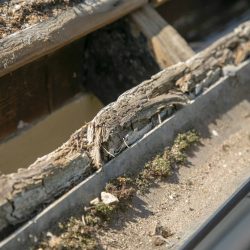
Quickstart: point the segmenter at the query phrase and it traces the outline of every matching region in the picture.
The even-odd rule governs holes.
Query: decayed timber
[[[143,34],[147,37],[150,47],[153,53],[156,60],[162,69],[171,65],[173,65],[179,62],[185,61],[194,55],[193,51],[186,42],[174,28],[170,25],[148,4],[143,7],[137,10],[130,15],[135,24],[138,25]]]
[[[174,110],[188,102],[187,96],[182,93],[188,93],[191,98],[200,93],[203,87],[207,87],[220,78],[223,74],[222,67],[226,65],[237,65],[245,59],[250,54],[250,21],[239,27],[237,30],[219,41],[207,49],[187,61],[168,68],[157,75],[153,76],[151,80],[143,82],[143,83],[120,96],[116,102],[111,104],[101,111],[98,114],[87,126],[82,129],[81,133],[86,133],[87,142],[90,147],[90,154],[95,166],[100,166],[112,157],[118,154],[128,146],[132,144],[139,138],[153,127],[159,120],[164,119]]]
[[[54,18],[13,34],[0,40],[0,77],[44,55],[48,54],[85,35],[112,22],[145,4],[147,0],[97,0],[90,5],[86,4],[80,4]]]
[[[187,61],[168,68],[120,96],[117,101],[103,108],[92,121],[74,133],[66,143],[55,151],[39,160],[26,169],[22,169],[10,175],[0,177],[0,231],[4,231],[9,226],[26,220],[46,203],[53,200],[60,194],[89,174],[91,167],[98,168],[133,144],[179,108],[185,105],[201,93],[203,89],[208,87],[230,72],[230,68],[243,62],[250,54],[250,22],[246,22],[240,26],[233,32],[220,40],[205,50]]]

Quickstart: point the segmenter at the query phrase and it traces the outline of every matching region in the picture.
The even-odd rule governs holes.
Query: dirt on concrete
[[[149,193],[142,195],[139,194],[134,197],[131,208],[127,211],[116,214],[110,226],[101,231],[98,235],[101,248],[110,250],[119,249],[177,249],[180,244],[202,224],[237,188],[249,175],[250,165],[250,107],[248,102],[244,101],[208,126],[209,130],[209,137],[201,127],[200,130],[202,137],[200,146],[194,148],[189,152],[188,163],[177,171],[165,182],[155,183],[155,187],[151,188]],[[155,234],[159,228],[164,228],[164,232],[169,232],[163,237]]]

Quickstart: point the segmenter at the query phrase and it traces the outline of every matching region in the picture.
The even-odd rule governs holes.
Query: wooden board
[[[74,42],[36,61],[30,63],[0,78],[0,140],[5,138],[15,131],[20,120],[30,123],[58,108],[78,92],[88,90],[92,92],[105,104],[115,101],[119,95],[158,72],[160,68],[148,49],[146,38],[141,34],[138,38],[132,35],[128,18],[123,18]],[[24,82],[29,86],[28,93],[33,98],[26,98],[27,94],[23,94],[28,90],[22,86]],[[35,91],[39,87],[42,91]],[[14,105],[17,101],[21,105]],[[31,112],[33,107],[35,112]]]
[[[70,98],[80,91],[82,82],[82,78],[81,74],[82,68],[81,64],[83,55],[84,45],[84,37],[81,41],[72,43],[65,47],[48,56],[43,57],[12,72],[0,78],[0,139],[6,138],[10,134],[16,131],[18,124],[21,120],[27,123],[33,122],[43,116],[47,115],[65,103]]]
[[[40,117],[49,113],[48,100],[48,96],[46,82],[46,75],[44,72],[46,67],[43,60],[40,60],[32,65],[27,65],[20,70],[18,70],[12,74],[6,75],[0,79],[0,139],[5,136],[13,132],[17,129],[18,124],[21,120],[29,123],[32,119],[36,119]]]
[[[188,59],[194,55],[193,51],[186,42],[171,25],[170,25],[148,4],[134,12],[130,15],[133,22],[138,26],[140,30],[147,38],[149,42],[152,51],[156,60],[159,64],[161,68],[164,68],[177,63]]]
[[[34,60],[52,52],[81,37],[114,21],[147,3],[147,0],[98,0],[91,6],[84,4],[80,4],[63,13],[56,18],[50,18],[47,22],[43,22],[21,31],[13,34],[1,40],[0,41],[0,77]]]

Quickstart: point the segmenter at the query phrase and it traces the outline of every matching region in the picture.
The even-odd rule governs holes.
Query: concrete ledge
[[[250,61],[247,61],[231,70],[229,75],[222,78],[191,103],[186,106],[161,124],[148,133],[140,140],[117,157],[108,163],[101,169],[68,192],[17,231],[0,243],[0,249],[12,249],[25,248],[33,242],[34,236],[38,236],[42,232],[46,230],[63,216],[68,214],[77,207],[86,204],[100,193],[108,181],[116,177],[125,173],[137,171],[141,168],[146,161],[150,159],[153,155],[161,150],[172,142],[176,134],[181,131],[192,127],[196,127],[199,121],[207,121],[218,117],[236,104],[244,99],[250,100]]]

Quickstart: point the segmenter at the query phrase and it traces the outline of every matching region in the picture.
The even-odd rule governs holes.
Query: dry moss
[[[186,156],[185,151],[193,144],[199,142],[199,136],[196,131],[192,130],[185,133],[181,133],[177,135],[173,145],[171,148],[166,148],[163,153],[156,156],[150,161],[146,163],[144,169],[140,172],[138,176],[135,180],[136,185],[141,191],[145,192],[150,185],[150,183],[152,180],[165,178],[171,175],[173,168],[175,165],[184,163],[186,160]]]
[[[114,210],[116,209],[116,206],[114,205],[107,205],[101,202],[94,206],[93,213],[96,217],[99,217],[102,221],[106,221],[110,220],[111,215]]]
[[[105,191],[110,193],[117,197],[118,198],[120,202],[126,201],[135,195],[136,189],[134,188],[133,179],[125,176],[120,176],[122,177],[119,177],[114,180],[106,185],[105,190]]]
[[[193,144],[198,142],[199,140],[199,136],[196,131],[192,130],[185,133],[182,133],[178,134],[171,149],[171,153],[176,163],[181,163],[185,162],[186,158],[185,151],[186,150]]]
[[[114,211],[123,208],[126,203],[134,196],[137,190],[145,191],[155,179],[160,179],[168,177],[172,173],[173,169],[177,164],[184,163],[186,159],[185,151],[193,144],[199,141],[199,135],[193,130],[178,135],[175,140],[171,148],[166,148],[163,153],[156,156],[150,161],[146,163],[143,170],[135,177],[131,178],[124,176],[119,177],[107,184],[104,190],[114,195],[121,201],[116,205],[107,205],[101,202],[89,207],[82,220],[74,218],[70,218],[67,223],[59,225],[61,232],[60,236],[55,236],[42,242],[40,245],[41,249],[97,249],[96,231],[112,218]]]
[[[84,222],[82,220],[72,217],[65,223],[59,223],[58,227],[59,227],[61,232],[59,237],[51,234],[52,233],[48,233],[46,238],[45,238],[43,242],[41,242],[38,248],[39,250],[43,249],[64,250],[62,249],[72,250],[70,249],[79,250],[84,249],[89,250],[96,249],[97,245],[97,242],[95,236],[95,228],[90,226],[86,226]]]
[[[150,161],[146,163],[142,171],[134,178],[130,178],[125,176],[119,177],[111,182],[107,184],[105,190],[111,193],[116,196],[120,200],[126,200],[132,197],[135,193],[138,188],[141,191],[145,192],[152,182],[157,179],[158,180],[165,178],[171,175],[174,166],[185,163],[187,157],[186,156],[185,151],[192,145],[199,141],[199,136],[195,130],[191,130],[184,133],[178,134],[171,148],[166,148],[162,154],[157,155]]]

